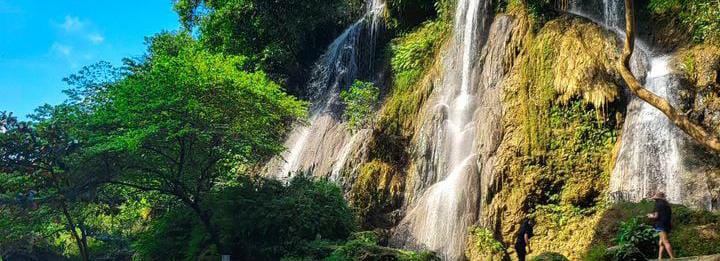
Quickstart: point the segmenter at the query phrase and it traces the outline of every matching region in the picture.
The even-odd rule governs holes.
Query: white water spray
[[[297,171],[311,171],[318,175],[326,175],[337,176],[342,169],[349,153],[355,143],[350,141],[354,135],[350,135],[338,119],[341,113],[338,108],[340,90],[350,86],[361,73],[371,71],[375,45],[378,35],[384,21],[385,5],[384,0],[367,0],[366,5],[366,13],[335,39],[326,52],[318,61],[312,73],[312,78],[308,87],[311,92],[312,105],[310,111],[309,125],[300,125],[294,128],[285,144],[288,149],[282,156],[275,159],[269,163],[266,172],[280,179],[285,180],[292,177]]]
[[[440,166],[437,177],[440,181],[429,187],[410,209],[399,227],[408,230],[409,235],[401,235],[396,237],[412,237],[410,244],[438,252],[444,260],[463,260],[466,234],[469,226],[475,222],[477,197],[473,195],[480,189],[474,186],[478,178],[477,157],[474,152],[475,144],[475,120],[473,116],[477,106],[477,99],[473,85],[473,71],[482,43],[481,34],[484,29],[486,12],[488,7],[487,1],[477,0],[460,0],[457,5],[455,18],[454,37],[455,47],[447,58],[449,62],[444,69],[445,84],[443,92],[434,106],[436,112],[445,113],[446,117],[438,126],[430,126],[437,129],[436,136],[431,138],[441,144],[434,153],[442,158]]]
[[[679,203],[683,201],[683,196],[681,175],[684,171],[681,163],[682,159],[679,142],[683,139],[681,132],[664,114],[654,107],[635,97],[630,103],[621,141],[621,146],[610,181],[610,191],[612,199],[621,200],[637,201],[647,198],[657,191],[664,191],[667,195],[670,202]],[[645,87],[660,97],[673,101],[673,91],[679,88],[679,82],[674,79],[669,64],[670,56],[653,54],[651,48],[636,37],[636,50],[632,58],[634,64],[649,64],[649,70],[645,78]],[[620,0],[602,0],[603,12],[601,20],[597,16],[583,11],[577,3],[573,4],[570,12],[590,19],[602,25],[607,29],[616,33],[623,40],[625,36],[624,3]],[[642,74],[639,70],[633,69],[635,76],[640,78]]]

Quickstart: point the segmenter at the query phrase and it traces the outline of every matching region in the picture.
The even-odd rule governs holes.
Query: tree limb
[[[625,0],[626,20],[626,36],[621,59],[618,64],[618,69],[622,77],[628,85],[631,92],[644,101],[663,112],[672,122],[697,142],[707,148],[715,152],[720,152],[720,139],[707,131],[700,125],[691,121],[686,114],[672,106],[667,99],[661,97],[653,93],[644,87],[634,76],[630,70],[630,60],[634,49],[635,27],[633,0]]]

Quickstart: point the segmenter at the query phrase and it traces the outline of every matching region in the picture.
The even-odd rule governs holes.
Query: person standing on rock
[[[671,220],[672,214],[671,206],[668,202],[664,193],[662,192],[657,192],[652,198],[655,202],[654,212],[647,214],[648,218],[655,220],[655,230],[659,232],[658,255],[658,260],[661,260],[663,255],[663,250],[666,250],[672,260],[674,257],[671,245],[669,241],[669,234],[672,228]]]
[[[531,252],[530,243],[530,239],[533,235],[533,231],[534,221],[531,219],[525,219],[520,227],[516,240],[515,245],[515,250],[517,254],[519,261],[525,261],[525,258],[528,252]]]

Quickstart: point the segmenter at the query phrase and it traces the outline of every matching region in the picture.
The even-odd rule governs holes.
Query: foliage
[[[186,28],[191,29],[197,27],[199,30],[201,42],[212,51],[245,56],[250,59],[252,68],[266,71],[273,79],[284,82],[289,79],[289,84],[294,86],[300,84],[311,66],[321,52],[353,17],[357,16],[359,8],[357,1],[329,1],[317,0],[295,1],[241,0],[203,1],[199,0],[176,0],[175,8]]]
[[[569,261],[569,259],[562,255],[558,253],[552,252],[545,252],[532,258],[531,261]]]
[[[694,42],[700,42],[707,41],[716,43],[720,41],[720,4],[714,0],[650,0],[648,6],[652,11],[658,14],[664,14],[672,16],[678,16],[681,22],[690,29]]]
[[[434,60],[450,29],[449,24],[441,19],[424,23],[412,32],[395,39],[391,43],[389,50],[391,57],[391,65],[394,77],[391,94],[380,116],[379,125],[387,129],[388,134],[397,135],[408,135],[410,131],[423,102],[431,94],[432,86],[429,81]]]
[[[370,162],[362,164],[359,168],[359,173],[349,193],[349,199],[360,221],[360,225],[369,228],[380,228],[392,226],[394,223],[386,217],[387,214],[400,207],[404,185],[401,174],[391,165],[379,160],[374,160]]]
[[[556,104],[565,105],[580,98],[586,103],[592,105],[596,108],[601,109],[617,99],[619,94],[615,80],[613,62],[616,58],[614,54],[614,44],[602,32],[597,26],[571,19],[557,19],[547,24],[532,42],[519,73],[516,77],[517,84],[521,87],[516,95],[528,101],[520,103],[526,118],[526,131],[530,138],[529,147],[537,153],[553,141],[546,136],[553,129],[543,127],[551,116],[552,111],[547,109]],[[588,49],[584,46],[599,46],[600,48]]]
[[[507,3],[501,0],[496,6],[496,11],[503,11],[513,13],[521,12],[527,14],[534,27],[532,28],[540,28],[547,22],[555,18],[560,14],[555,5],[563,0],[552,0],[507,0]]]
[[[635,247],[648,256],[656,250],[657,232],[650,226],[640,222],[639,218],[633,218],[627,221],[620,222],[619,229],[615,240],[618,245],[622,246],[626,246],[630,245]]]
[[[720,70],[720,47],[712,44],[699,44],[680,51],[673,62],[684,72],[684,76],[690,84],[687,106],[682,109],[690,111],[689,116],[708,130],[720,137],[720,117],[715,117],[714,114],[720,111],[720,83],[718,83],[718,70]]]
[[[348,90],[343,90],[340,95],[346,107],[344,111],[344,117],[347,121],[350,128],[354,130],[371,127],[374,123],[374,110],[379,102],[379,90],[373,83],[356,80]]]
[[[182,33],[177,35],[161,34],[151,39],[147,62],[134,68],[134,73],[116,84],[101,96],[103,103],[93,111],[89,128],[93,131],[93,145],[88,148],[94,158],[104,161],[104,165],[112,168],[112,183],[130,187],[143,191],[153,191],[173,197],[190,208],[210,233],[213,243],[219,244],[216,228],[211,224],[212,214],[205,206],[205,201],[218,183],[229,182],[231,169],[241,166],[258,163],[283,150],[281,141],[287,130],[287,123],[304,115],[304,104],[284,92],[261,72],[248,73],[237,69],[245,60],[241,57],[214,54],[202,49],[189,35]]]
[[[506,250],[503,244],[496,239],[490,230],[477,226],[475,226],[470,229],[468,242],[467,255],[471,260],[503,260]]]
[[[397,29],[403,31],[415,27],[423,22],[441,17],[448,17],[448,14],[452,12],[452,1],[444,0],[387,0],[389,16],[394,19]]]
[[[610,259],[607,249],[607,247],[602,245],[598,245],[591,247],[584,255],[582,259],[582,260],[589,261],[609,261]]]
[[[353,216],[338,187],[325,181],[313,181],[303,176],[299,176],[286,185],[274,180],[241,176],[233,186],[225,188],[208,201],[208,208],[214,211],[214,223],[223,228],[219,235],[222,241],[230,243],[227,247],[232,255],[244,260],[275,260],[285,256],[312,256],[328,254],[321,245],[343,240],[355,229]],[[189,209],[185,206],[172,204],[164,215],[153,221],[151,226],[135,245],[140,255],[149,259],[161,259],[165,258],[195,260],[199,257],[216,254],[213,250],[205,247],[210,239],[198,220],[186,214]]]
[[[615,261],[642,261],[647,260],[646,256],[635,246],[630,244],[624,244],[610,249],[608,254],[610,258],[610,260]]]
[[[561,17],[545,23],[539,30],[531,30],[520,14],[518,24],[510,46],[511,54],[504,58],[513,64],[504,83],[503,103],[507,110],[504,115],[502,145],[498,148],[494,182],[500,182],[504,185],[496,191],[487,192],[494,197],[487,210],[502,212],[501,237],[509,241],[526,215],[533,215],[536,221],[533,251],[555,251],[575,260],[594,243],[596,230],[602,220],[604,211],[602,207],[610,175],[613,152],[620,127],[614,116],[619,92],[613,72],[615,57],[614,41],[605,35],[602,29],[590,22],[570,17]],[[510,14],[526,12],[511,8]]]
[[[341,246],[340,246],[328,257],[324,260],[331,261],[354,260],[388,260],[411,261],[429,261],[440,260],[434,254],[426,252],[416,252],[403,250],[399,250],[378,246],[379,238],[374,232],[361,232],[353,234],[353,235],[348,242]]]

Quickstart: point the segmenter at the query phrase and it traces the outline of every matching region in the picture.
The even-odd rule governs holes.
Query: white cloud
[[[57,53],[63,56],[68,57],[72,52],[72,47],[62,44],[56,42],[52,44],[51,49],[52,51]]]
[[[68,32],[75,31],[77,31],[83,28],[85,24],[83,22],[82,23],[78,17],[67,15],[65,18],[64,22],[60,25],[61,28]]]
[[[94,44],[100,44],[104,42],[105,38],[101,34],[95,33],[91,33],[93,34],[88,35],[88,39]]]

